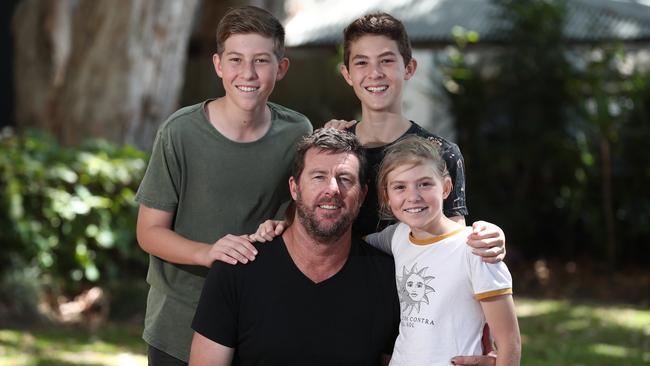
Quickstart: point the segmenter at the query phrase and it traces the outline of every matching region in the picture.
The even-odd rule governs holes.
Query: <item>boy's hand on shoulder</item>
[[[332,128],[340,130],[344,130],[351,127],[358,122],[355,120],[348,121],[344,120],[333,119],[325,123],[324,128]]]
[[[475,255],[481,256],[483,261],[489,263],[496,263],[502,261],[504,258],[506,253],[505,244],[505,235],[501,228],[491,223],[483,221],[477,221],[472,224],[472,232],[468,238],[467,244],[473,248],[472,251]]]
[[[276,220],[267,220],[258,226],[257,231],[253,234],[249,235],[250,240],[256,242],[264,242],[271,241],[277,236],[282,234],[288,225],[286,221]]]
[[[242,235],[238,236],[229,234],[220,239],[212,245],[208,247],[207,253],[199,253],[203,258],[199,258],[199,262],[208,267],[211,267],[213,262],[217,260],[234,265],[238,263],[247,263],[254,260],[257,253],[257,251],[251,242],[249,235]]]

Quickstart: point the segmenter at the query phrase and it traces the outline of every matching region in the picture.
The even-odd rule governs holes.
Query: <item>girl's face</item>
[[[451,178],[443,177],[436,173],[432,164],[422,163],[415,165],[407,165],[399,166],[387,174],[387,190],[388,204],[394,216],[400,221],[408,225],[416,238],[423,238],[443,234],[438,231],[445,230],[441,226],[443,217],[443,201],[449,195],[451,188]]]

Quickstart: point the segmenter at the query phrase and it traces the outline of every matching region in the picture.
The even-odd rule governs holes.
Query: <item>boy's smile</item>
[[[411,60],[406,66],[399,51],[397,42],[381,35],[365,35],[351,43],[350,50],[349,67],[342,65],[340,70],[347,83],[352,86],[364,109],[401,113],[402,94],[404,81],[410,79],[415,69],[415,61]]]
[[[283,78],[288,68],[288,61],[285,57],[279,61],[274,51],[274,43],[272,39],[255,33],[248,34],[233,34],[225,42],[223,51],[221,55],[217,54],[213,55],[213,61],[216,72],[222,79],[225,91],[225,99],[244,111],[251,111],[261,108],[265,108],[268,98],[273,90],[276,81]]]

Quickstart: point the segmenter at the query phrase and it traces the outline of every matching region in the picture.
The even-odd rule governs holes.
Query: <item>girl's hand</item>
[[[477,221],[472,224],[473,232],[469,235],[467,243],[473,248],[472,251],[475,255],[481,256],[483,261],[489,263],[496,263],[502,261],[504,258],[506,253],[505,244],[505,235],[501,228],[491,223],[483,221]]]

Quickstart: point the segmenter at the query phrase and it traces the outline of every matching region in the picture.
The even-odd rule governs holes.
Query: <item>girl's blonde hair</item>
[[[431,164],[434,168],[435,173],[441,178],[450,177],[445,161],[442,156],[440,145],[434,141],[415,135],[410,135],[403,138],[386,148],[384,157],[380,165],[377,180],[377,187],[379,206],[379,216],[383,219],[393,219],[394,217],[388,204],[387,181],[388,174],[400,166],[409,165],[415,166],[426,164]]]

